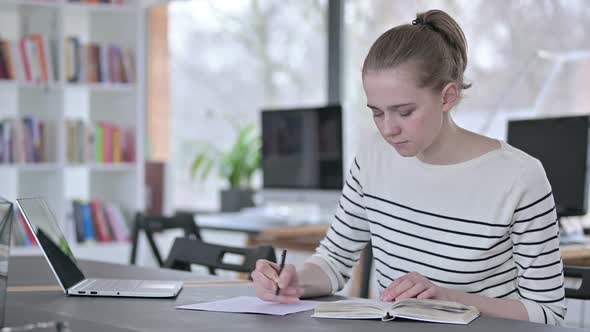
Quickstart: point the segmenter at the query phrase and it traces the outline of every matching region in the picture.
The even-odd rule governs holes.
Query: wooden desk
[[[563,259],[564,265],[586,266],[590,266],[590,244],[574,244],[572,245],[564,245],[560,247],[561,254]]]

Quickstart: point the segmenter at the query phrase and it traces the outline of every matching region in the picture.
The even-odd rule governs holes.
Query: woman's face
[[[403,64],[391,69],[379,70],[370,70],[363,76],[363,84],[367,99],[367,105],[371,111],[375,123],[381,135],[403,157],[413,157],[421,153],[435,142],[441,130],[443,122],[443,99],[440,93],[436,93],[430,88],[419,88],[415,67],[410,64]]]

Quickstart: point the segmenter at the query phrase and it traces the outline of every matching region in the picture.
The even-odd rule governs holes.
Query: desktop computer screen
[[[341,190],[343,183],[342,111],[340,104],[326,107],[273,110],[262,110],[262,158],[263,188],[268,189],[304,189]]]
[[[508,121],[508,144],[520,149],[541,161],[551,184],[555,201],[558,217],[582,215],[587,212],[587,190],[588,184],[587,177],[590,116],[573,116],[571,117],[547,118]]]

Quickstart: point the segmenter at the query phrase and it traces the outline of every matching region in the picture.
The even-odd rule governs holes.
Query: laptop
[[[4,327],[5,313],[7,290],[8,265],[11,236],[11,231],[13,215],[13,204],[10,202],[0,198],[0,328]]]
[[[182,288],[182,281],[174,281],[135,280],[125,279],[109,279],[87,278],[80,269],[72,252],[63,234],[58,225],[53,213],[44,199],[40,197],[17,199],[17,204],[29,227],[32,231],[61,287],[67,295],[84,296],[142,297],[163,298],[175,297]]]

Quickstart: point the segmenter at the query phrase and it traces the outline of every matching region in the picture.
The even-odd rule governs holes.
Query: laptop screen
[[[0,198],[0,327],[4,327],[5,312],[6,294],[7,288],[8,266],[10,242],[11,235],[12,219],[13,214],[12,211],[12,203],[11,203]]]
[[[17,200],[19,207],[42,249],[51,267],[65,291],[86,278],[78,267],[74,256],[52,212],[46,202],[43,198],[23,198]]]

